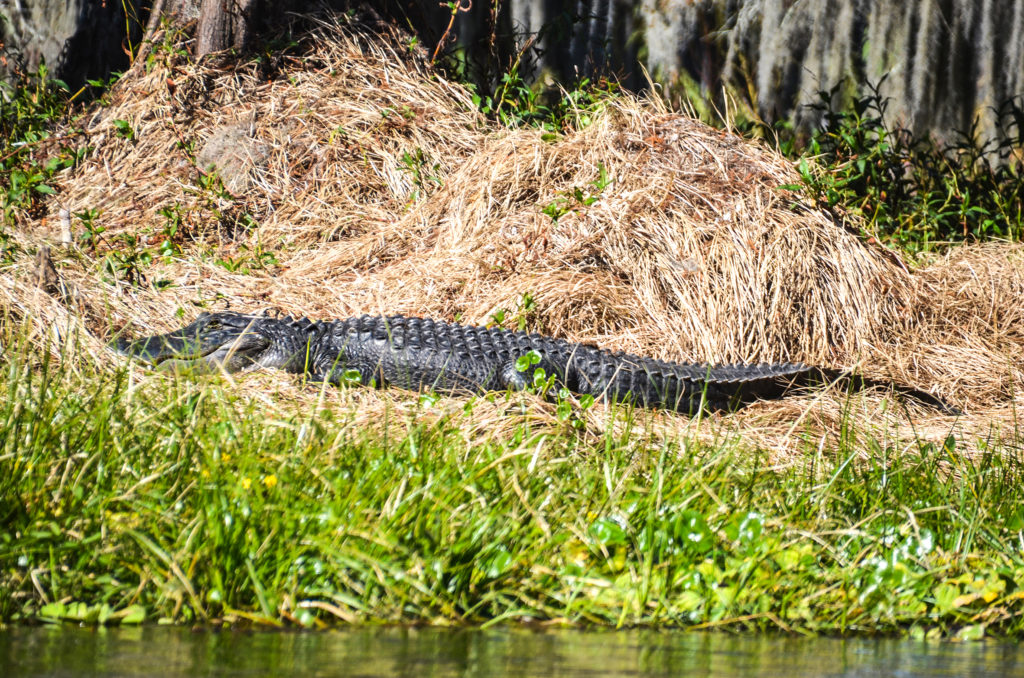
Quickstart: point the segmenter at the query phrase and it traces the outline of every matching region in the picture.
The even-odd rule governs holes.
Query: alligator
[[[703,410],[729,410],[756,400],[779,398],[796,387],[847,379],[860,388],[878,383],[842,372],[795,363],[772,363],[717,365],[671,362],[525,332],[446,323],[424,318],[400,316],[362,316],[333,322],[220,312],[201,314],[193,323],[170,333],[130,341],[119,337],[110,346],[119,353],[162,369],[186,368],[212,371],[244,372],[264,368],[278,368],[323,382],[397,387],[451,394],[526,389],[539,382],[543,393],[556,393],[563,388],[579,395],[690,414]],[[951,410],[930,394],[906,387],[896,389],[940,409]]]

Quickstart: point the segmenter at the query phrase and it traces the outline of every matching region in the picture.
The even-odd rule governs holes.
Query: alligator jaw
[[[215,371],[222,369],[232,372],[240,371],[254,365],[271,344],[271,339],[250,330],[247,324],[221,324],[218,316],[203,315],[195,322],[181,329],[165,334],[141,338],[133,341],[118,338],[109,346],[118,353],[163,370],[172,370],[182,368]]]

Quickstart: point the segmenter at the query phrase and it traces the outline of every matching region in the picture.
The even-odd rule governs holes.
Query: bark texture
[[[968,130],[976,116],[980,120],[979,137],[992,138],[997,134],[995,108],[1012,98],[1024,96],[1024,0],[914,0],[906,3],[877,0],[697,0],[639,0],[637,10],[647,51],[646,66],[666,84],[688,79],[714,97],[725,84],[750,95],[756,109],[768,120],[791,117],[804,127],[818,122],[818,114],[806,106],[818,100],[818,92],[839,86],[845,96],[862,96],[877,84],[881,95],[889,99],[889,115],[920,133],[930,132],[949,137],[953,130]]]
[[[0,0],[0,41],[3,45],[5,60],[0,60],[0,77],[6,77],[12,69],[23,66],[33,69],[41,62],[47,63],[51,74],[63,78],[74,89],[84,84],[86,79],[104,78],[127,67],[128,53],[141,37],[142,27],[136,17],[135,1],[126,3],[100,0]]]
[[[213,52],[230,48],[243,49],[249,45],[255,30],[256,22],[255,10],[257,6],[257,0],[202,0],[197,30],[196,56],[201,56]]]
[[[457,39],[477,62],[490,57],[498,67],[507,67],[530,37],[536,51],[524,56],[523,68],[532,65],[534,73],[555,72],[565,82],[610,71],[632,88],[645,87],[645,69],[668,91],[697,88],[721,105],[723,86],[741,95],[767,120],[791,118],[805,128],[818,122],[818,115],[806,105],[818,101],[818,92],[836,87],[845,97],[865,95],[874,84],[889,101],[890,117],[917,131],[947,137],[979,120],[978,137],[989,140],[998,134],[997,106],[1024,93],[1024,0],[913,0],[897,3],[879,0],[512,0],[477,2],[459,15],[449,38]],[[0,37],[33,64],[43,58],[71,85],[127,67],[126,51],[136,44],[152,4],[151,0],[0,0]],[[307,11],[313,5],[290,0],[164,0],[164,12],[185,21],[198,20],[197,51],[201,54],[220,49],[249,47],[253,37],[289,11]],[[388,0],[372,3],[395,20],[420,32],[422,42],[431,49],[446,31],[451,11],[432,0]]]

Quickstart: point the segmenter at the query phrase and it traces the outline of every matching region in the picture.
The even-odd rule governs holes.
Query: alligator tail
[[[805,386],[825,385],[837,383],[842,384],[852,391],[858,391],[875,388],[892,390],[896,395],[913,400],[951,416],[963,416],[963,411],[935,395],[924,390],[887,381],[868,377],[850,371],[825,368],[810,368],[805,377]]]
[[[668,409],[687,414],[695,414],[700,410],[729,410],[754,400],[775,398],[784,394],[812,368],[799,364],[790,363],[716,366],[674,363],[621,353],[610,353],[601,351],[574,357],[567,374],[567,384],[571,390],[615,401],[627,401],[643,407]]]
[[[616,401],[627,401],[643,407],[668,409],[691,415],[701,410],[729,411],[758,400],[773,400],[789,394],[798,389],[840,383],[856,391],[878,387],[892,389],[897,395],[912,399],[950,415],[962,414],[958,410],[934,395],[920,390],[866,377],[846,371],[819,368],[798,363],[772,363],[716,366],[674,363],[620,353],[614,354],[603,353],[587,356],[583,366],[577,363],[567,376],[576,377],[570,387],[580,392]]]

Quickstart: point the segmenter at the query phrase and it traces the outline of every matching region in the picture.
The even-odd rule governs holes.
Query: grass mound
[[[170,36],[77,123],[91,150],[77,167],[62,174],[44,217],[22,214],[15,236],[22,252],[0,275],[5,304],[36,323],[38,334],[84,321],[84,344],[98,355],[112,328],[145,334],[175,327],[205,308],[267,309],[317,318],[395,312],[482,324],[494,321],[666,359],[717,362],[792,360],[850,369],[933,392],[969,411],[959,425],[985,432],[993,419],[1011,423],[1021,382],[1020,249],[1013,247],[962,248],[923,271],[909,272],[896,255],[863,242],[796,194],[779,188],[796,180],[792,166],[771,150],[666,111],[656,103],[624,96],[610,99],[587,127],[558,134],[496,126],[476,113],[468,92],[436,75],[402,35],[345,22],[325,25],[283,50],[244,63],[217,57],[193,64]],[[756,406],[735,419],[748,435],[780,448],[806,425],[836,434],[850,402],[838,388],[812,407],[809,397]],[[883,394],[867,394],[853,410],[872,426],[899,427],[902,414],[888,411]],[[39,263],[28,254],[44,245],[52,246],[58,279],[47,296],[35,288]],[[952,420],[916,408],[917,434],[948,434]],[[669,430],[688,426],[686,419],[667,417]],[[241,388],[262,388],[256,379]]]

